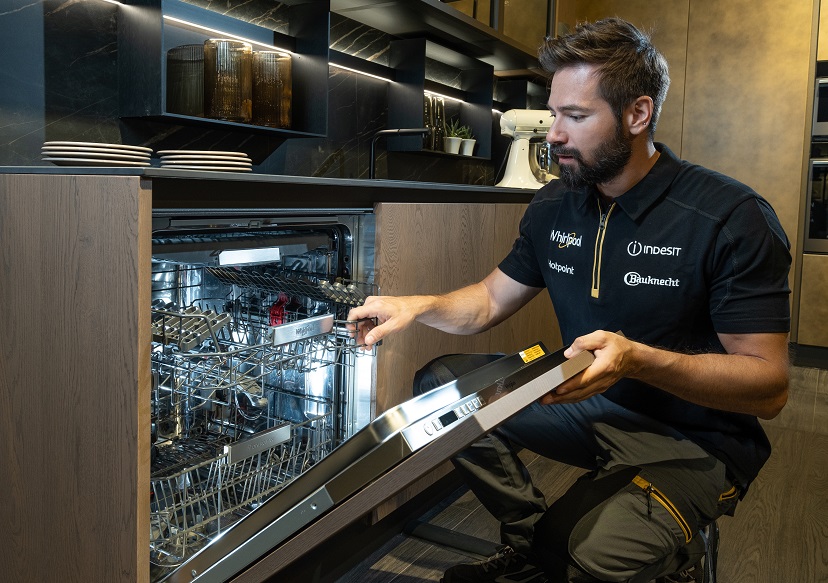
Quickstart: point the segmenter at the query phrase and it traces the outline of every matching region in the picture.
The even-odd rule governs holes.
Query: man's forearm
[[[454,334],[474,334],[488,329],[492,324],[492,311],[486,287],[483,283],[479,282],[446,294],[431,296],[418,296],[419,313],[415,319],[419,322],[442,331]]]
[[[768,419],[776,416],[786,402],[788,378],[787,363],[777,359],[767,359],[757,355],[737,354],[683,354],[666,351],[635,343],[633,361],[637,369],[630,376],[671,393],[690,402],[717,409],[749,414]]]

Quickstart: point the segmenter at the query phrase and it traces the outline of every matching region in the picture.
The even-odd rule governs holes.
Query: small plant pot
[[[460,147],[460,154],[468,156],[472,156],[475,147],[476,139],[462,139]]]
[[[458,155],[462,139],[458,137],[444,137],[444,152]]]

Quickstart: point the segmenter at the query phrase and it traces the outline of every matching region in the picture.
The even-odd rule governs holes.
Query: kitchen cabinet
[[[802,258],[801,281],[799,294],[798,343],[809,346],[828,347],[828,299],[825,294],[828,289],[828,255],[804,253]]]

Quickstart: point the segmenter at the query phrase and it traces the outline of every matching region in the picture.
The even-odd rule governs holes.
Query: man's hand
[[[568,359],[585,350],[593,352],[595,359],[591,365],[582,372],[558,386],[556,390],[545,395],[538,401],[542,404],[573,403],[587,399],[598,393],[602,393],[622,378],[632,375],[635,367],[633,356],[636,345],[621,335],[603,331],[597,331],[576,339],[564,354]]]
[[[400,331],[408,327],[416,318],[419,313],[418,308],[423,301],[418,297],[369,296],[362,306],[351,309],[347,319],[353,321],[362,320],[354,324],[348,324],[354,330],[358,345],[365,345],[365,350],[370,350],[381,339],[391,333]],[[372,318],[376,318],[378,325],[373,324]]]

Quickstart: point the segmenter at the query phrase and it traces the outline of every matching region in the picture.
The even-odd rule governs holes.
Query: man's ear
[[[651,123],[654,106],[652,99],[648,96],[642,96],[638,98],[625,109],[625,114],[628,130],[633,135],[638,135],[647,132]]]

